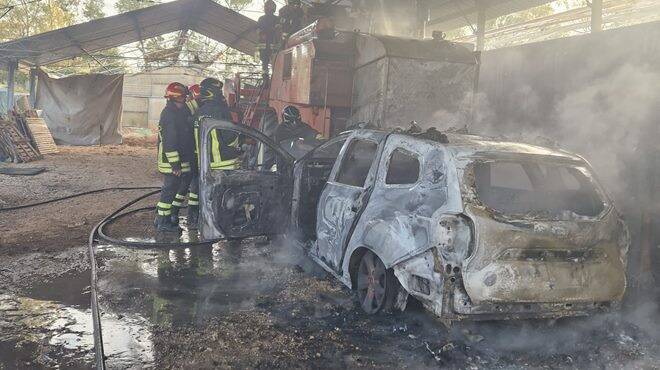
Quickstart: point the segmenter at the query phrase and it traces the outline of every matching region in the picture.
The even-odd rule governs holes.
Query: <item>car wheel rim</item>
[[[358,296],[362,307],[364,311],[370,314],[378,312],[382,307],[385,299],[386,287],[386,271],[385,267],[378,257],[370,251],[369,251],[362,257],[358,272],[357,281]]]

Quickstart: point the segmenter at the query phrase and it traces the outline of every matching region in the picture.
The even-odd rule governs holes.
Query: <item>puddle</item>
[[[110,246],[100,247],[97,257],[106,261],[99,275],[99,289],[110,306],[126,308],[149,318],[154,324],[175,326],[202,323],[209,318],[226,312],[254,309],[257,299],[261,293],[277,291],[281,283],[267,278],[264,270],[281,269],[284,262],[274,261],[265,249],[252,246],[247,247],[238,243],[218,243],[212,246],[203,246],[163,250],[139,250]]]
[[[229,312],[254,309],[260,294],[278,292],[280,283],[268,273],[289,265],[289,261],[275,258],[264,248],[243,245],[238,242],[197,247],[155,250],[134,249],[107,245],[98,247],[97,258],[99,265],[99,299],[101,308],[104,346],[108,368],[144,368],[153,366],[154,352],[151,335],[154,325],[174,327],[207,323],[208,319]],[[0,294],[0,368],[56,368],[79,369],[88,368],[94,364],[92,317],[90,306],[89,270],[79,271],[72,270],[55,277],[46,275],[18,294]]]
[[[46,280],[32,286],[21,296],[4,294],[0,295],[0,368],[38,368],[87,369],[93,366],[94,360],[93,330],[91,317],[89,286],[89,270],[80,272],[69,272],[55,278]],[[114,361],[110,368],[132,368],[148,366],[153,360],[148,321],[139,315],[119,315],[109,312],[103,315],[105,353]]]

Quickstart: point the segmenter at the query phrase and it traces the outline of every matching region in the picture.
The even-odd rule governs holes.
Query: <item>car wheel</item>
[[[396,289],[398,281],[391,271],[388,271],[379,257],[374,253],[370,251],[366,251],[361,258],[357,273],[357,294],[359,302],[363,310],[368,314],[375,314],[381,311],[389,311],[392,307],[396,293]]]

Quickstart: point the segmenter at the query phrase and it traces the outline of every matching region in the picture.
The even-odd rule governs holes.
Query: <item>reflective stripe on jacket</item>
[[[230,131],[212,130],[210,134],[210,169],[217,169],[230,170],[240,168],[240,162],[239,157],[240,151],[239,147],[240,143],[239,136],[237,133]],[[224,100],[218,101],[205,101],[197,111],[194,127],[195,144],[198,161],[199,161],[200,145],[200,133],[199,126],[202,119],[206,117],[221,120],[231,120],[229,109]]]
[[[211,158],[210,165],[211,169],[238,169],[240,164],[238,156],[232,156],[226,148],[227,147],[238,149],[239,141],[238,135],[229,143],[224,143],[224,139],[221,134],[219,134],[218,130],[213,130],[211,133]]]

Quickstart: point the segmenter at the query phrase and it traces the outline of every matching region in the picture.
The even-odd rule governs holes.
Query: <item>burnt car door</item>
[[[344,145],[330,175],[329,180],[321,194],[317,209],[317,241],[310,252],[330,268],[338,272],[341,270],[341,262],[351,234],[367,203],[372,189],[383,145],[387,134],[373,131],[357,131],[352,134]]]
[[[225,238],[239,238],[282,233],[289,225],[293,177],[293,158],[262,133],[249,127],[219,120],[204,119],[200,128],[200,151],[201,155],[200,172],[200,229],[202,237],[206,240]],[[215,129],[217,137],[221,137],[224,132],[239,133],[243,152],[240,169],[212,169],[210,165],[210,136]],[[269,156],[262,155],[267,151]]]

